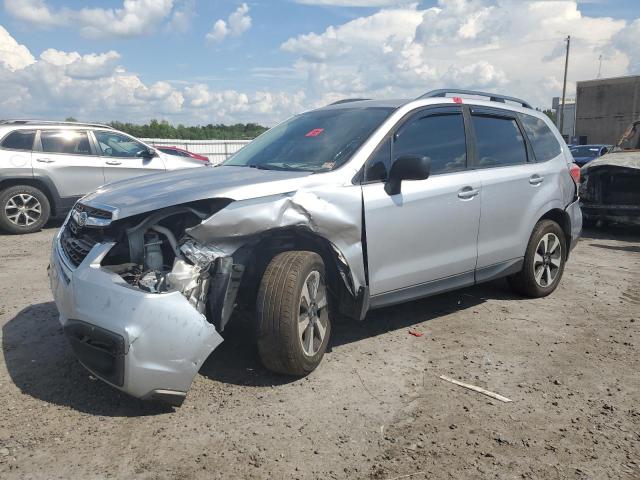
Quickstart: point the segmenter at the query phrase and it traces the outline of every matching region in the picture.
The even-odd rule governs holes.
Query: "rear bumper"
[[[577,244],[581,235],[582,229],[582,224],[583,220],[582,215],[579,199],[577,199],[565,209],[569,217],[570,221],[571,236],[570,249],[571,251]]]
[[[97,244],[77,268],[71,268],[59,246],[59,236],[55,236],[49,270],[50,285],[60,315],[59,319],[77,357],[86,368],[99,378],[119,389],[138,398],[157,398],[177,405],[181,403],[197,372],[210,353],[222,342],[222,338],[211,324],[178,292],[157,294],[147,293],[129,286],[121,277],[101,267],[100,263],[113,244]]]

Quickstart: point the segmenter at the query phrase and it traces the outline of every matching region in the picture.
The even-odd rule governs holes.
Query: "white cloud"
[[[332,6],[349,7],[380,7],[411,3],[406,1],[390,0],[294,0],[295,3],[310,5]]]
[[[638,18],[619,32],[612,38],[611,47],[619,52],[624,52],[627,56],[629,60],[629,72],[632,73],[640,74],[640,50],[639,46],[640,34],[640,18]],[[607,56],[607,61],[611,60],[610,56]]]
[[[192,21],[196,14],[195,7],[195,0],[182,0],[181,2],[177,2],[170,19],[166,27],[167,31],[172,32],[184,33],[190,28]]]
[[[101,54],[90,54],[82,56],[77,52],[64,52],[53,49],[49,49],[40,54],[40,59],[54,66],[60,67],[64,67],[64,71],[67,76],[74,79],[96,79],[110,76],[115,72],[120,55],[116,51],[111,51]]]
[[[157,81],[147,84],[139,76],[121,68],[121,56],[115,51],[85,54],[48,49],[35,56],[0,26],[0,110],[4,117],[38,117],[61,118],[70,115],[84,120],[105,121],[112,120],[147,121],[152,117],[188,124],[248,121],[273,124],[295,113],[346,97],[391,98],[411,98],[431,89],[446,87],[475,88],[522,97],[541,107],[549,106],[552,96],[560,94],[564,64],[563,39],[569,33],[572,37],[569,76],[569,94],[575,87],[575,82],[596,77],[599,55],[603,56],[603,77],[640,73],[640,57],[636,42],[640,35],[640,19],[630,22],[608,18],[593,18],[582,15],[575,2],[520,2],[513,0],[439,0],[437,7],[422,9],[415,5],[387,8],[317,32],[306,33],[284,41],[280,48],[291,59],[289,64],[263,65],[249,71],[258,87],[249,92],[230,88],[216,90],[206,83],[214,80],[204,77],[189,81]],[[243,4],[210,32],[215,42],[241,33],[251,26],[249,7]],[[52,11],[44,1],[26,0],[52,22],[64,9]],[[283,85],[274,90],[260,86],[260,82]],[[179,4],[182,9],[189,0]]]
[[[243,3],[233,12],[229,16],[227,20],[219,19],[215,21],[211,29],[206,35],[207,41],[214,43],[220,42],[229,36],[237,37],[239,36],[250,28],[252,24],[252,18],[248,15],[249,9],[247,4]]]
[[[9,33],[4,27],[0,26],[0,65],[11,72],[21,69],[35,62],[35,58],[31,54],[29,50],[23,45],[19,44]]]
[[[213,25],[210,31],[206,35],[206,40],[213,42],[219,42],[225,39],[229,35],[229,30],[225,21],[219,18]]]
[[[258,90],[252,94],[229,89],[220,91],[212,90],[207,84],[176,83],[165,81],[145,84],[139,76],[128,72],[118,64],[121,58],[120,54],[114,51],[86,54],[62,51],[51,48],[44,51],[36,59],[26,47],[20,44],[0,25],[0,109],[4,118],[27,117],[59,119],[69,116],[92,121],[126,120],[143,122],[153,118],[166,118],[172,121],[190,124],[246,121],[272,124],[305,108],[305,93],[298,91],[291,92]]]
[[[48,5],[45,0],[4,0],[5,9],[11,15],[18,19],[40,27],[71,26],[78,29],[83,36],[92,38],[111,37],[130,37],[144,35],[154,30],[172,12],[174,1],[170,0],[123,0],[122,8],[91,8],[87,7],[76,10],[65,7],[54,9]]]
[[[331,26],[321,33],[310,33],[291,38],[281,45],[281,49],[296,56],[295,66],[300,73],[306,73],[309,91],[322,100],[348,96],[385,97],[412,97],[431,89],[447,87],[472,88],[497,91],[526,98],[540,106],[547,106],[552,96],[559,94],[554,85],[561,81],[564,67],[563,40],[567,34],[572,34],[571,57],[569,75],[571,89],[576,80],[593,78],[596,73],[598,56],[607,51],[606,74],[610,76],[629,73],[640,60],[636,42],[640,35],[640,20],[628,25],[621,19],[585,17],[579,10],[575,1],[460,0],[439,0],[435,8],[420,9],[417,4],[396,8],[387,8],[342,24]]]

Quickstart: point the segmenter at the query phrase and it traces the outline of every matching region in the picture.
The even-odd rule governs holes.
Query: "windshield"
[[[590,157],[594,158],[598,156],[598,152],[601,151],[599,147],[582,146],[578,147],[573,147],[569,149],[574,157]]]
[[[393,108],[343,108],[313,111],[296,116],[271,129],[243,148],[225,162],[224,166],[239,166],[275,170],[309,171],[314,172],[330,171],[343,165],[381,123],[389,116]]]

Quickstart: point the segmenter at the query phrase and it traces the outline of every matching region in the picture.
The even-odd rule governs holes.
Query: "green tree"
[[[116,121],[111,122],[110,125],[116,129],[123,131],[137,137],[146,138],[160,138],[194,140],[225,139],[253,139],[268,129],[255,123],[227,125],[219,124],[214,125],[212,124],[187,127],[181,124],[175,126],[164,120],[151,119],[148,124],[141,125]]]
[[[554,110],[550,109],[547,109],[542,112],[545,114],[551,119],[554,124],[556,124],[556,114]]]

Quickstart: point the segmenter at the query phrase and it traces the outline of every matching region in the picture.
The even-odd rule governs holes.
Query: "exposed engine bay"
[[[130,286],[149,293],[180,292],[199,313],[206,315],[209,321],[221,330],[228,321],[244,266],[233,264],[233,259],[215,246],[201,244],[186,234],[185,230],[196,225],[211,215],[213,209],[221,208],[228,202],[222,201],[173,207],[145,215],[112,222],[105,226],[83,224],[81,217],[83,206],[79,205],[74,209],[61,239],[61,244],[67,255],[77,266],[96,243],[115,242],[114,246],[102,261],[102,267],[120,276]],[[215,293],[218,300],[221,296],[222,304],[212,303],[207,312],[207,303],[210,293]],[[94,208],[90,215],[97,216]],[[225,311],[225,299],[229,302]]]

